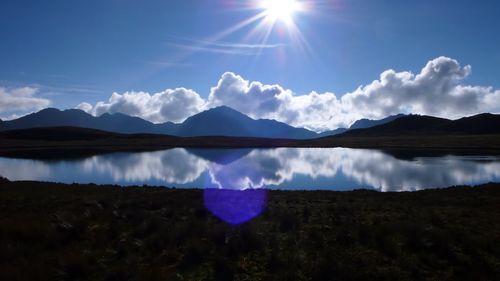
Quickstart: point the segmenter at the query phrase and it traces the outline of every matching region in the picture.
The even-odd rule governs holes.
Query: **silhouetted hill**
[[[114,152],[163,150],[175,147],[183,147],[195,150],[189,152],[216,163],[225,164],[235,161],[246,154],[249,150],[233,152],[232,150],[222,151],[213,150],[205,151],[195,149],[202,148],[247,148],[296,147],[340,147],[363,148],[402,149],[420,150],[427,149],[438,149],[447,153],[451,151],[466,151],[467,155],[474,154],[498,155],[500,151],[500,133],[484,135],[478,134],[429,134],[371,135],[337,136],[312,139],[284,139],[218,136],[179,137],[160,134],[125,134],[113,133],[92,129],[73,127],[44,127],[0,132],[0,156],[9,157],[36,159],[61,159],[85,157],[97,154]]]
[[[318,137],[323,137],[332,136],[336,135],[341,134],[349,130],[350,129],[344,128],[337,128],[337,129],[329,131],[321,132],[323,133],[318,134]]]
[[[354,129],[359,129],[368,128],[388,123],[401,117],[405,116],[407,116],[403,114],[399,114],[397,115],[392,115],[382,119],[377,120],[365,119],[361,119],[356,121],[348,128],[339,128],[331,131],[327,131],[319,134],[318,137],[322,137],[338,135]]]
[[[350,129],[361,129],[368,128],[388,123],[406,115],[402,114],[399,114],[397,115],[392,115],[382,119],[377,120],[365,119],[361,119],[354,122],[349,128]]]
[[[120,136],[120,134],[98,130],[85,128],[73,127],[45,127],[41,128],[37,128],[14,130],[0,132],[0,138],[20,140],[54,141],[90,140],[105,139]]]
[[[213,108],[190,117],[183,122],[179,128],[176,135],[185,137],[198,136],[227,136],[242,137],[249,136],[254,137],[277,138],[302,139],[318,137],[316,133],[300,128],[296,128],[286,124],[277,121],[264,119],[255,120],[233,109],[226,106],[222,106]]]
[[[296,128],[283,123],[272,120],[255,120],[229,107],[222,106],[208,110],[192,116],[180,124],[169,122],[161,124],[155,124],[137,117],[133,117],[120,113],[111,114],[105,113],[97,118],[83,111],[77,109],[61,110],[50,108],[13,120],[0,123],[0,131],[26,129],[46,127],[77,127],[94,129],[112,132],[128,134],[144,133],[173,135],[186,137],[197,136],[224,136],[278,138],[294,138],[301,139],[318,137],[316,133],[300,128]]]
[[[500,115],[488,114],[480,114],[470,117],[466,117],[456,120],[452,120],[429,116],[412,115],[398,118],[388,123],[369,128],[352,130],[339,135],[341,137],[364,136],[387,136],[410,135],[426,135],[463,134],[467,135],[480,134],[500,134]]]
[[[119,113],[111,114],[106,113],[98,117],[95,117],[83,111],[76,109],[70,109],[62,111],[54,108],[48,108],[11,121],[6,121],[1,125],[0,130],[12,130],[47,127],[57,127],[68,126],[94,129],[120,133],[161,133],[164,129],[163,124],[157,125],[137,117],[133,117]]]
[[[500,133],[500,115],[497,115],[488,113],[485,113],[473,116],[461,118],[457,120],[450,122],[442,127],[443,131],[452,132],[470,134],[495,134]]]

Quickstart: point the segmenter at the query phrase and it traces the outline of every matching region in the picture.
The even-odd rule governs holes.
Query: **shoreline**
[[[381,136],[376,137],[370,136],[357,137],[347,136],[336,136],[302,140],[284,139],[274,139],[243,137],[220,137],[216,136],[198,137],[177,137],[165,135],[132,134],[130,135],[113,133],[95,130],[69,127],[58,127],[56,128],[44,128],[25,130],[0,132],[0,156],[29,158],[34,157],[58,157],[66,155],[73,156],[119,152],[126,152],[153,151],[174,148],[208,148],[220,149],[243,148],[277,148],[281,147],[298,148],[333,148],[340,147],[347,148],[376,149],[388,151],[423,151],[443,153],[490,155],[500,155],[500,135],[437,135],[431,136],[423,135]]]
[[[254,143],[242,142],[238,139],[230,139],[230,141],[236,143],[228,143],[217,138],[207,144],[190,143],[161,144],[161,142],[155,143],[142,144],[141,139],[137,140],[128,140],[126,143],[114,142],[114,144],[94,143],[56,143],[40,144],[40,142],[20,142],[15,145],[2,143],[0,139],[0,157],[18,158],[51,159],[82,158],[96,155],[123,152],[145,152],[158,151],[177,148],[194,149],[262,149],[285,148],[335,148],[368,149],[378,150],[394,156],[402,155],[406,157],[424,155],[436,156],[445,155],[489,155],[496,156],[500,155],[500,146],[483,147],[474,145],[463,145],[459,143],[455,145],[425,144],[425,140],[413,140],[416,142],[422,142],[419,146],[409,143],[403,144],[406,140],[401,137],[398,141],[402,143],[384,143],[383,141],[376,139],[371,140],[372,144],[368,143],[361,143],[349,139],[342,143],[332,143],[328,145],[297,141],[289,143]],[[495,136],[495,140],[500,140],[500,136]]]
[[[370,192],[384,194],[392,194],[415,193],[435,191],[441,191],[466,189],[489,188],[500,188],[500,182],[490,182],[472,185],[460,185],[441,187],[427,187],[417,190],[411,191],[407,190],[399,191],[383,191],[367,188],[362,188],[342,190],[324,189],[285,189],[251,188],[243,190],[233,189],[225,189],[194,187],[175,187],[159,185],[131,185],[109,184],[87,183],[71,183],[31,180],[10,180],[0,175],[0,188],[7,188],[15,186],[41,186],[45,188],[79,188],[102,189],[138,190],[169,191],[174,191],[178,190],[196,192],[201,192],[204,190],[224,190],[232,192],[241,192],[255,190],[264,190],[271,193],[278,193],[282,192],[289,193],[347,193]]]

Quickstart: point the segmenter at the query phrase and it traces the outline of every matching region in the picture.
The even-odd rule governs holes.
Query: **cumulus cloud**
[[[5,112],[12,113],[19,113],[28,111],[37,110],[47,107],[51,102],[47,99],[35,97],[39,89],[35,88],[29,87],[9,88],[0,87],[0,112],[5,113]]]
[[[204,100],[193,90],[182,88],[168,89],[162,92],[151,94],[144,92],[126,92],[122,94],[113,93],[107,102],[99,102],[94,106],[87,103],[81,103],[76,107],[80,109],[98,116],[104,113],[122,113],[143,118],[150,121],[157,123],[169,121],[174,122],[180,122],[192,115],[200,112],[204,104]]]
[[[440,57],[428,62],[424,68],[416,75],[408,71],[398,72],[391,70],[384,71],[378,79],[338,98],[334,93],[320,93],[312,92],[306,95],[297,95],[277,85],[264,85],[258,82],[250,82],[232,73],[225,73],[215,88],[212,87],[208,101],[208,106],[227,105],[256,118],[271,118],[294,125],[319,131],[339,127],[348,126],[357,119],[364,118],[382,118],[392,114],[405,113],[422,114],[453,118],[483,112],[500,112],[500,91],[487,87],[463,85],[459,84],[471,74],[471,65],[461,66],[456,60],[445,57]]]
[[[254,118],[266,118],[278,120],[295,126],[304,127],[315,130],[325,130],[330,128],[335,125],[330,122],[332,118],[342,119],[341,112],[341,106],[335,94],[331,93],[326,93],[320,94],[313,92],[306,95],[295,95],[291,90],[285,89],[278,85],[265,85],[259,82],[250,82],[235,74],[229,72],[223,74],[217,85],[211,89],[206,106],[211,107],[222,105],[227,105]]]
[[[86,102],[82,102],[84,103],[80,103],[76,108],[86,112],[88,113],[92,113],[93,107],[92,105]]]
[[[398,113],[412,113],[432,115],[451,118],[488,111],[496,112],[500,111],[500,90],[494,90],[490,87],[471,86],[459,84],[471,74],[471,65],[461,66],[456,60],[445,57],[439,57],[427,63],[420,73],[416,75],[410,72],[397,72],[393,70],[384,71],[380,76],[379,80],[375,80],[370,84],[359,88],[353,92],[342,96],[342,104],[347,111],[353,110],[359,114],[368,117],[380,117]]]
[[[123,94],[114,93],[107,102],[98,102],[95,106],[85,103],[80,104],[78,108],[97,115],[107,112],[120,112],[144,118],[154,122],[162,122],[166,121],[181,122],[186,118],[203,110],[222,105],[229,106],[256,119],[262,118],[273,119],[295,126],[320,131],[348,126],[360,118],[382,118],[392,114],[405,113],[422,114],[453,118],[484,112],[500,113],[500,91],[489,87],[464,85],[464,80],[470,75],[472,70],[470,65],[461,66],[458,61],[447,57],[439,57],[428,62],[417,75],[407,71],[398,72],[392,69],[384,71],[378,79],[353,91],[339,97],[331,92],[321,93],[313,92],[303,95],[299,95],[279,85],[267,85],[257,81],[251,82],[232,72],[224,73],[216,85],[212,87],[206,100],[192,90],[180,88],[153,94],[142,92],[127,92]]]

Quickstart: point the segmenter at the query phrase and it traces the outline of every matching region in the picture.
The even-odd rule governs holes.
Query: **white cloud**
[[[8,88],[0,87],[0,113],[11,113],[11,116],[16,116],[21,113],[28,111],[37,110],[44,108],[50,105],[50,101],[47,99],[35,97],[38,91],[37,88],[28,87],[12,88]]]
[[[250,56],[259,54],[263,50],[269,49],[273,49],[285,47],[285,44],[255,44],[235,43],[219,41],[195,40],[185,38],[177,42],[168,42],[167,45],[172,46],[185,51],[194,52],[202,52],[215,53],[229,55],[246,55]]]
[[[181,88],[175,89],[168,89],[162,92],[151,94],[144,92],[126,92],[122,94],[113,93],[107,102],[99,102],[94,106],[87,103],[81,103],[76,107],[80,109],[98,116],[104,113],[115,113],[119,112],[133,116],[137,116],[156,123],[169,121],[176,122],[180,122],[192,115],[200,112],[204,104],[203,100],[197,93],[192,90]]]
[[[86,102],[82,102],[84,103],[80,103],[76,108],[86,112],[88,113],[92,113],[93,107],[92,105]]]
[[[278,85],[265,85],[259,82],[250,82],[233,73],[228,72],[223,74],[217,85],[211,89],[207,103],[207,107],[212,107],[220,105],[227,105],[254,118],[264,118],[275,119],[296,126],[309,128],[315,130],[324,130],[330,128],[336,124],[330,124],[330,120],[336,117],[340,119],[340,111],[341,107],[337,98],[334,93],[329,93],[319,94],[315,92],[305,95],[296,95],[290,90],[285,89]]]
[[[105,112],[120,112],[140,117],[155,122],[163,122],[167,121],[180,122],[186,118],[203,110],[222,105],[227,105],[254,118],[264,118],[273,119],[293,125],[319,131],[349,126],[354,121],[361,118],[382,118],[392,114],[405,113],[422,114],[453,118],[484,112],[500,113],[500,91],[489,87],[463,85],[464,80],[471,74],[471,65],[462,66],[455,60],[445,57],[439,57],[428,62],[418,75],[407,71],[397,72],[391,69],[383,72],[378,80],[374,81],[340,97],[331,92],[321,93],[313,92],[303,95],[298,95],[279,85],[266,85],[257,81],[251,82],[238,75],[231,72],[224,73],[216,85],[211,88],[208,98],[204,100],[198,93],[184,88],[170,89],[152,95],[144,92],[127,92],[123,94],[113,93],[108,102],[99,102],[93,107],[85,102],[77,107],[99,116]]]
[[[258,82],[250,82],[232,73],[225,73],[216,87],[212,88],[208,101],[208,106],[212,106],[225,104],[253,117],[272,118],[296,126],[309,128],[315,130],[325,130],[349,125],[356,120],[362,118],[382,118],[392,114],[405,113],[424,114],[452,118],[483,112],[500,112],[500,91],[489,87],[471,86],[459,84],[471,73],[471,66],[467,65],[463,67],[455,60],[445,57],[440,57],[431,61],[416,75],[406,71],[398,72],[391,70],[385,71],[380,75],[380,79],[359,88],[338,98],[332,93],[320,93],[312,92],[306,95],[294,95],[290,90],[286,90],[277,85],[264,85]]]
[[[398,113],[417,113],[452,118],[488,111],[498,112],[500,108],[500,91],[487,87],[462,85],[461,82],[471,74],[471,66],[467,65],[463,67],[455,60],[445,57],[440,57],[431,61],[416,75],[409,72],[396,72],[392,70],[385,71],[380,75],[380,79],[374,81],[368,85],[360,87],[356,90],[342,97],[342,104],[347,111],[353,110],[363,116],[376,118]]]

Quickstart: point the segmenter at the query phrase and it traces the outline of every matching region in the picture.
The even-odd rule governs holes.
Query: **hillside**
[[[302,128],[298,128],[273,120],[255,120],[235,110],[225,106],[213,108],[190,117],[182,123],[178,124],[170,122],[155,124],[137,117],[129,116],[121,113],[105,114],[95,117],[83,111],[75,109],[61,110],[50,108],[13,120],[0,123],[0,131],[50,127],[74,127],[87,128],[125,134],[135,134],[139,133],[154,134],[161,134],[186,137],[199,136],[219,136],[250,137],[302,139],[317,137],[316,133]]]
[[[255,137],[276,138],[303,139],[316,137],[317,133],[300,128],[296,128],[274,120],[261,119],[257,120],[251,118],[227,106],[221,106],[200,113],[186,119],[179,127],[176,135],[185,137],[200,136],[226,136],[243,137],[250,136]]]
[[[364,129],[351,130],[337,136],[342,137],[392,136],[436,135],[467,135],[500,134],[500,115],[488,114],[480,114],[470,117],[466,117],[456,120],[452,120],[429,116],[412,115],[399,118],[391,122],[373,127]]]
[[[385,118],[376,120],[366,119],[361,119],[356,121],[348,128],[339,128],[334,130],[328,131],[323,132],[318,135],[318,137],[324,137],[338,135],[346,132],[351,130],[358,129],[370,128],[376,126],[388,123],[393,121],[401,117],[406,116],[403,114],[400,114],[396,115],[392,115]]]

